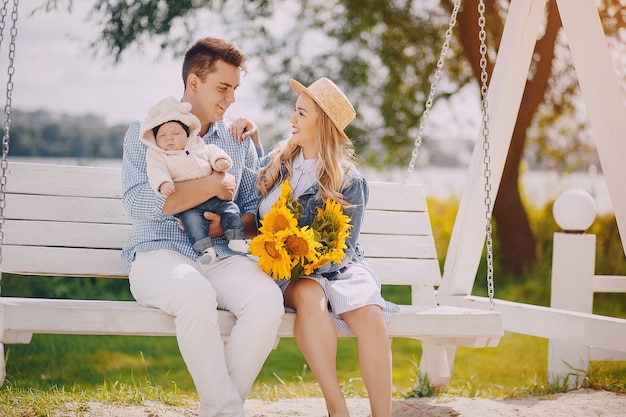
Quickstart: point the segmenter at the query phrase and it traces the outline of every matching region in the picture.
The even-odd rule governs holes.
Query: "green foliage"
[[[12,387],[46,389],[53,387],[72,387],[75,383],[83,389],[93,389],[103,384],[119,383],[125,385],[145,384],[170,389],[193,390],[193,384],[182,361],[175,338],[168,337],[80,336],[46,335],[34,335],[32,343],[25,345],[7,345],[7,380]]]
[[[111,405],[141,405],[148,401],[157,401],[163,404],[173,406],[187,406],[195,399],[181,393],[176,389],[164,388],[152,385],[147,381],[128,384],[114,383],[110,384],[106,383],[92,390],[84,390],[77,386],[67,387],[53,387],[41,390],[16,388],[9,385],[4,387],[6,395],[0,398],[0,414],[4,417],[23,417],[40,416],[44,417],[61,416],[84,416],[90,409],[89,402],[96,402]]]
[[[2,287],[2,296],[40,297],[51,298],[119,300],[132,300],[133,298],[130,292],[127,279],[108,279],[88,277],[30,276],[26,276],[11,274],[3,274],[0,283]]]
[[[626,275],[626,264],[624,261],[623,250],[616,222],[615,216],[611,214],[606,214],[597,217],[588,232],[596,235],[596,274],[601,275]]]
[[[550,302],[550,295],[553,234],[559,230],[552,213],[553,202],[551,202],[540,208],[527,208],[530,223],[537,242],[537,260],[522,277],[504,272],[499,262],[500,245],[494,232],[494,281],[496,298],[544,306],[548,306]],[[596,275],[626,275],[626,261],[614,214],[604,214],[597,217],[588,232],[596,235]],[[451,199],[444,200],[429,198],[428,203],[433,233],[437,248],[438,257],[443,265],[458,206],[458,201]],[[617,294],[595,293],[593,311],[597,314],[626,318],[626,294]],[[487,296],[486,263],[483,257],[479,265],[472,294]]]
[[[431,76],[436,68],[449,20],[449,14],[436,3],[393,2],[381,0],[364,1],[308,2],[299,12],[298,18],[293,21],[294,30],[287,30],[289,37],[267,35],[271,45],[280,45],[280,49],[266,50],[268,54],[286,56],[281,60],[263,60],[263,69],[268,75],[263,90],[268,101],[274,109],[285,103],[285,97],[293,101],[285,78],[295,77],[307,85],[323,75],[337,81],[354,103],[359,116],[347,129],[348,135],[355,139],[357,151],[368,164],[382,166],[406,163],[410,158],[420,121],[430,89]],[[446,67],[434,101],[443,100],[456,92],[472,78],[471,70],[465,61],[457,43],[453,38],[447,57]],[[311,48],[312,39],[317,43]]]
[[[614,362],[592,362],[584,384],[592,389],[598,389],[626,393],[626,366],[620,366]],[[624,365],[623,361],[621,364]]]
[[[410,391],[407,395],[407,397],[419,397],[419,398],[436,396],[437,392],[429,383],[427,375],[421,375],[417,380],[414,389]]]

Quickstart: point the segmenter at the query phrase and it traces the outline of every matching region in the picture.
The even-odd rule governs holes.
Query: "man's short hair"
[[[245,63],[247,58],[243,51],[233,42],[217,38],[212,38],[208,37],[199,40],[187,50],[184,58],[182,72],[183,82],[186,88],[186,82],[188,77],[191,73],[195,73],[203,81],[205,76],[215,71],[216,61],[221,60],[240,69],[242,71],[246,72]]]

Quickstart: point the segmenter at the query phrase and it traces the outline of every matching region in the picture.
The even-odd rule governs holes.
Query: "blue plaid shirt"
[[[129,127],[124,138],[122,166],[122,201],[132,220],[132,231],[121,253],[122,260],[129,269],[136,252],[164,249],[178,252],[194,260],[197,256],[187,236],[178,226],[176,219],[172,216],[165,216],[162,212],[166,199],[156,194],[149,185],[146,170],[146,156],[147,146],[139,140],[140,121],[134,121]],[[230,121],[226,120],[212,123],[203,138],[206,144],[215,144],[229,154],[233,161],[233,166],[228,172],[234,176],[237,186],[235,190],[234,202],[238,205],[241,213],[256,213],[257,203],[257,196],[254,188],[259,166],[257,151],[248,137],[239,144],[229,132]],[[228,248],[226,239],[217,238],[213,240],[216,252],[219,257],[227,257],[237,254]]]

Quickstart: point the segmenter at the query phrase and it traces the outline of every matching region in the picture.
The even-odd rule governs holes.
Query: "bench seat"
[[[4,343],[29,343],[34,333],[54,334],[166,336],[175,336],[175,330],[173,317],[156,308],[144,306],[133,301],[48,299],[13,297],[4,297],[0,306],[0,313],[4,318]],[[458,343],[471,347],[484,347],[497,345],[498,340],[489,329],[497,327],[497,317],[487,311],[447,306],[409,306],[403,305],[388,323],[388,330],[391,337],[447,338],[458,341],[467,340],[468,344]],[[286,313],[278,332],[278,337],[293,337],[293,327],[296,313]],[[220,310],[220,331],[225,335],[229,334],[235,322],[235,316],[229,312]]]

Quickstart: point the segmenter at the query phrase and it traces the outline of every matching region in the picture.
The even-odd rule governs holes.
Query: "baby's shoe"
[[[231,250],[238,252],[245,253],[249,253],[250,241],[251,240],[245,239],[234,239],[229,241],[228,245]]]
[[[205,249],[199,256],[197,260],[198,263],[202,265],[208,265],[217,259],[216,250],[212,247],[208,247],[210,248]]]

